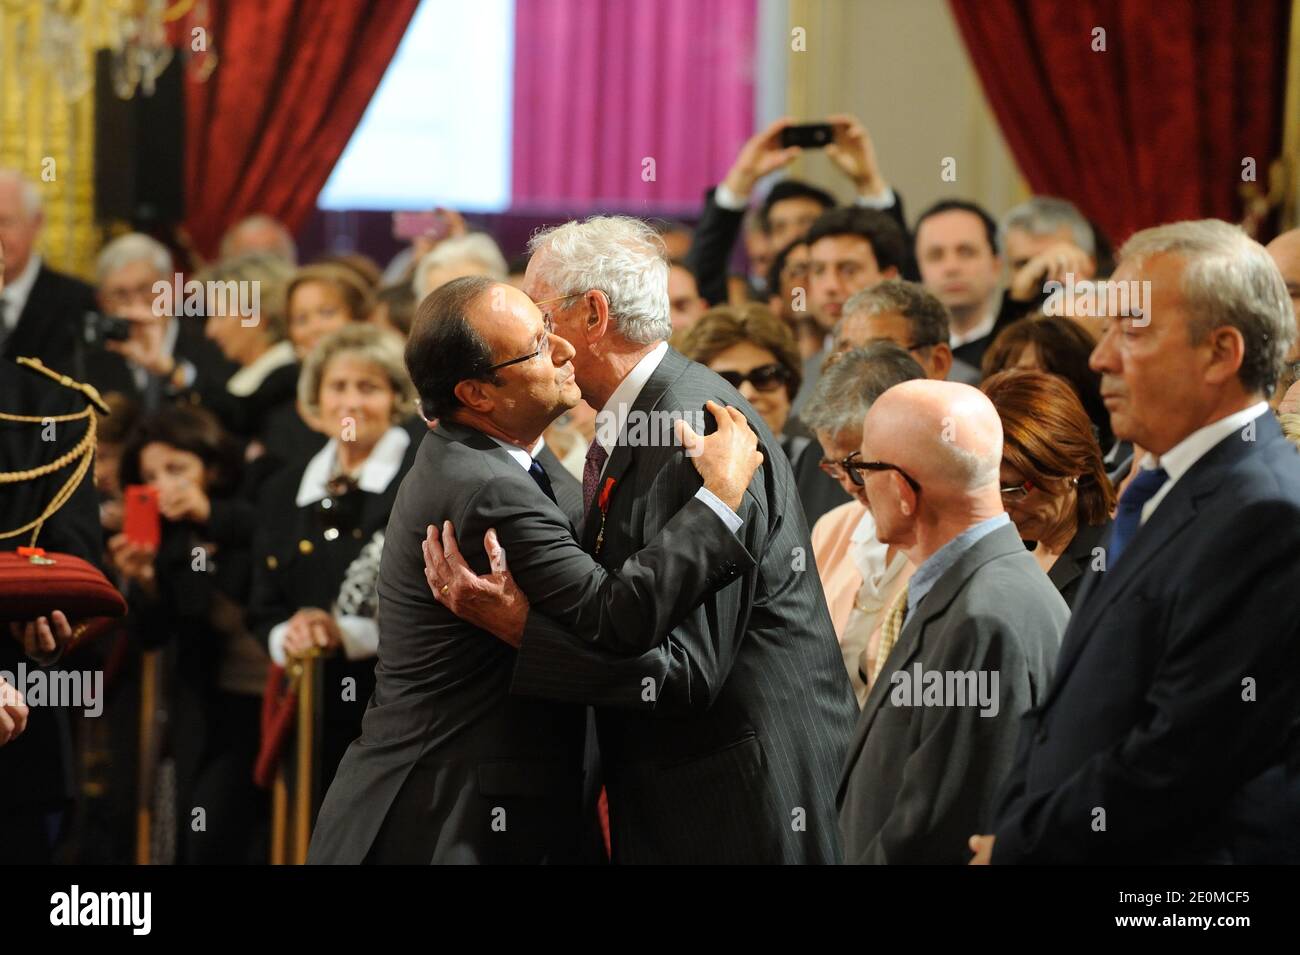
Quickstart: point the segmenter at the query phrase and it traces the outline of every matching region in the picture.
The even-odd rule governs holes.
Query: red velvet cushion
[[[72,623],[92,617],[121,617],[127,610],[124,598],[102,573],[86,561],[71,555],[51,552],[42,558],[53,563],[34,562],[29,557],[13,552],[0,552],[0,621],[28,621],[60,609]]]

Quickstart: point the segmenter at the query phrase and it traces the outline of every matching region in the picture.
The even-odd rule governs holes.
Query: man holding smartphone
[[[886,212],[906,231],[901,201],[881,172],[871,137],[862,122],[848,114],[833,114],[822,123],[799,125],[788,117],[781,118],[750,138],[742,147],[723,181],[707,194],[704,208],[687,261],[698,278],[701,294],[712,306],[727,300],[726,267],[754,187],[764,177],[785,168],[809,148],[823,148],[835,167],[851,181],[854,191],[853,204]],[[800,180],[786,179],[775,184],[758,210],[760,228],[773,255],[804,235],[816,218],[836,204],[833,195]]]

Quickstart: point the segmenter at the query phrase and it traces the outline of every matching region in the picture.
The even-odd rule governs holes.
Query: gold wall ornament
[[[217,65],[207,0],[0,0],[0,166],[16,169],[37,186],[42,196],[45,223],[40,242],[40,254],[51,267],[93,280],[95,258],[105,237],[94,220],[94,115],[95,51],[106,48],[112,51],[114,93],[124,98],[152,93],[154,82],[174,55],[183,55],[191,80],[205,81]],[[178,50],[167,43],[167,26],[184,22],[177,28]],[[191,38],[201,30],[203,50]]]

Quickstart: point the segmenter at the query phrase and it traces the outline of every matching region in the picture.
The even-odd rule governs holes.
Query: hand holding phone
[[[419,238],[424,238],[437,242],[449,235],[452,223],[442,210],[422,211],[398,211],[393,213],[393,238],[403,241],[409,241]]]
[[[124,489],[125,511],[123,525],[124,536],[131,545],[157,551],[161,538],[161,528],[159,508],[159,498],[157,489],[149,485],[130,485]]]

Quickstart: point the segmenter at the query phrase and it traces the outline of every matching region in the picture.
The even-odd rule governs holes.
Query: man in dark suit
[[[1069,614],[1065,604],[1024,546],[1002,507],[998,482],[1003,440],[996,409],[984,395],[967,385],[929,380],[904,382],[886,391],[872,406],[864,422],[860,459],[846,465],[859,468],[879,539],[906,552],[916,570],[882,622],[878,665],[847,757],[838,797],[846,861],[861,863],[958,863],[966,861],[966,830],[987,816],[1014,757],[1019,717],[1043,695]]]
[[[1148,451],[1122,497],[1106,547],[1107,569],[1084,584],[1076,601],[1053,683],[1044,701],[1024,719],[1016,761],[987,836],[971,838],[976,862],[1014,863],[1145,863],[1300,862],[1300,627],[1295,614],[1295,566],[1300,554],[1300,457],[1283,438],[1265,403],[1296,330],[1285,284],[1263,248],[1228,223],[1208,219],[1145,230],[1127,241],[1112,281],[1139,281],[1141,316],[1112,318],[1092,357],[1116,435]]]
[[[739,508],[744,544],[756,562],[742,576],[697,602],[666,643],[673,659],[665,679],[652,678],[645,691],[658,707],[616,708],[602,704],[623,678],[623,658],[571,641],[542,614],[529,614],[513,676],[512,693],[595,705],[615,862],[835,862],[841,857],[833,809],[834,787],[856,709],[811,554],[809,538],[788,460],[760,417],[724,380],[668,348],[667,264],[651,229],[633,218],[597,217],[535,235],[525,283],[530,296],[547,308],[559,331],[575,346],[574,367],[586,400],[601,409],[583,477],[587,511],[580,540],[602,566],[615,569],[653,538],[694,495],[700,483],[680,443],[653,439],[664,419],[700,415],[707,401],[739,407],[759,437],[764,459]],[[455,591],[447,599],[465,613],[483,609],[462,606]]]
[[[755,436],[744,428],[738,412],[718,410],[727,420],[695,460],[705,482],[645,549],[605,569],[582,550],[535,453],[544,427],[579,401],[570,345],[555,334],[538,309],[518,290],[480,277],[450,281],[421,304],[406,351],[424,413],[440,422],[425,438],[399,491],[387,529],[378,583],[380,636],[375,690],[364,717],[362,734],[345,755],[322,807],[309,855],[312,862],[553,862],[577,859],[584,826],[580,811],[586,715],[581,706],[532,700],[509,694],[516,650],[471,627],[435,602],[426,579],[422,551],[426,528],[454,521],[466,538],[464,560],[485,571],[496,539],[511,551],[513,576],[541,613],[564,622],[564,639],[630,655],[620,694],[626,704],[644,709],[642,678],[668,669],[669,651],[661,645],[674,624],[708,592],[754,564],[734,530],[741,525],[736,512],[757,464]]]
[[[13,170],[0,169],[0,240],[6,251],[7,279],[0,297],[0,356],[11,359],[21,356],[38,358],[53,369],[76,376],[78,372],[71,364],[85,313],[94,308],[94,290],[82,281],[55,271],[44,264],[35,249],[43,224],[39,195],[34,185]]]
[[[1026,301],[1018,301],[1001,289],[1003,262],[999,252],[997,224],[986,210],[976,203],[958,199],[944,199],[932,205],[919,216],[915,225],[914,250],[921,281],[947,308],[951,317],[950,344],[954,357],[968,368],[979,370],[986,350],[1002,329],[1015,320],[1033,311],[1042,300],[1038,295],[1026,295]]]
[[[183,395],[199,398],[199,391],[190,391],[201,382],[221,388],[239,367],[228,360],[204,334],[202,316],[186,315],[174,292],[174,266],[170,252],[159,241],[140,233],[129,233],[112,240],[100,253],[97,264],[99,310],[104,314],[129,320],[129,337],[122,341],[109,340],[100,347],[82,345],[82,357],[85,379],[105,394],[117,392],[137,400],[145,411],[151,411]],[[170,292],[160,294],[155,288],[163,282]]]

